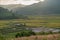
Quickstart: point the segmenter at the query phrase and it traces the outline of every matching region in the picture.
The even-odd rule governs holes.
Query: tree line
[[[14,13],[11,11],[10,11],[7,9],[0,7],[0,20],[3,19],[21,19],[28,18],[25,16],[20,14]]]

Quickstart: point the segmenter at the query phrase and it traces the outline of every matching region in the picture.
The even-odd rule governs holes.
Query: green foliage
[[[1,7],[0,8],[0,19],[7,19],[12,18],[12,12],[11,12],[7,9],[5,9]]]
[[[45,35],[52,34],[56,34],[52,32],[53,31],[45,32],[43,31],[35,34],[40,35]]]
[[[15,35],[16,39],[17,37],[21,37],[28,36],[35,35],[35,33],[29,30],[24,30],[20,32]]]
[[[16,13],[16,14],[11,11],[10,11],[7,9],[0,7],[0,20],[3,19],[23,19],[28,18],[24,16]]]
[[[1,34],[0,35],[0,40],[5,40],[4,36]]]
[[[42,32],[44,31],[36,33],[38,35],[44,35],[55,34],[60,34],[60,32],[51,32],[53,31],[46,32]]]
[[[37,34],[42,35],[46,34],[44,33],[46,32],[40,32]]]

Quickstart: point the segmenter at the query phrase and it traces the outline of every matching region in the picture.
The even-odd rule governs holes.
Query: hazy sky
[[[4,5],[13,4],[18,4],[29,5],[40,2],[40,0],[0,0],[0,5]],[[43,1],[44,0],[42,0],[42,1]]]

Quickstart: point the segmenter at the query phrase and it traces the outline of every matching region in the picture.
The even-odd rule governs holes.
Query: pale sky
[[[40,2],[41,0],[0,0],[0,5],[8,5],[8,4],[23,4],[23,5],[29,5]],[[43,0],[42,0],[43,1]]]

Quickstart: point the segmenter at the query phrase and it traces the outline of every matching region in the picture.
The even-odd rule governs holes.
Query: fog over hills
[[[20,8],[25,6],[26,5],[16,4],[11,4],[9,5],[0,5],[0,7],[1,7],[11,10],[15,10],[16,8]]]
[[[60,15],[60,0],[45,0],[47,1],[38,3],[28,6],[21,8],[16,9],[15,12],[16,13],[26,15]]]
[[[19,4],[6,5],[0,5],[0,7],[3,7],[13,11],[14,13],[26,15],[60,15],[60,0],[47,0],[43,2],[36,3],[32,5],[27,6]]]

